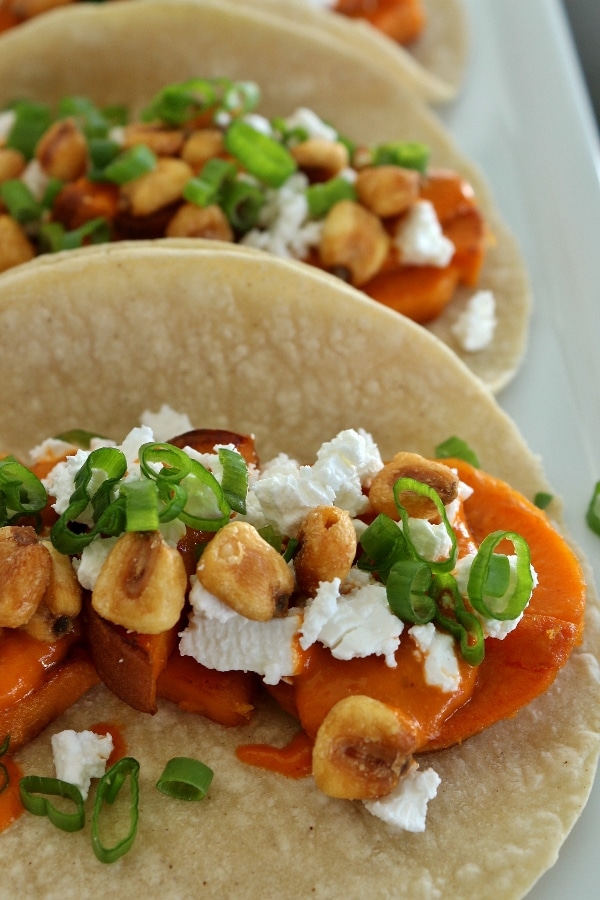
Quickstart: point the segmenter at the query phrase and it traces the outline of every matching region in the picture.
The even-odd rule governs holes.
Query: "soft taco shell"
[[[467,63],[469,40],[469,24],[462,0],[422,0],[427,21],[425,28],[418,40],[405,47],[394,42],[364,20],[352,19],[325,9],[316,9],[306,0],[234,0],[261,9],[270,9],[290,20],[325,29],[352,47],[356,56],[362,56],[371,64],[377,62],[391,74],[395,73],[418,94],[428,101],[435,103],[448,102],[458,93]]]
[[[431,164],[455,169],[473,183],[496,241],[488,252],[479,287],[491,289],[496,295],[498,323],[492,345],[478,353],[466,353],[459,348],[450,329],[470,293],[462,288],[431,329],[464,359],[469,368],[494,391],[500,390],[514,375],[525,349],[530,306],[528,281],[517,244],[498,215],[481,175],[461,154],[435,117],[400,83],[398,77],[355,57],[353,48],[326,31],[295,22],[294,27],[277,16],[253,8],[212,0],[123,0],[105,5],[79,4],[33,20],[5,37],[0,55],[0,108],[16,97],[31,97],[51,103],[68,94],[87,94],[100,104],[123,103],[138,112],[163,85],[188,78],[221,76],[258,82],[262,92],[261,111],[268,115],[287,115],[300,106],[309,106],[344,133],[370,144],[402,138],[426,142],[431,148]]]
[[[77,425],[122,437],[146,407],[155,410],[166,402],[189,415],[195,425],[254,432],[263,461],[282,450],[310,463],[319,444],[345,426],[369,429],[386,457],[401,447],[431,455],[437,442],[455,433],[478,451],[483,468],[508,480],[528,496],[548,488],[541,466],[491,395],[445,347],[426,332],[329,277],[257,252],[208,244],[192,249],[183,242],[163,242],[152,251],[137,242],[68,253],[15,270],[0,281],[0,382],[3,386],[0,447],[22,453],[48,435]],[[2,835],[3,889],[9,896],[68,898],[116,892],[120,896],[215,897],[410,897],[512,898],[522,896],[553,861],[589,795],[600,747],[597,659],[599,642],[597,602],[590,587],[586,637],[548,693],[513,718],[430,760],[442,778],[440,792],[429,808],[425,834],[396,834],[357,805],[320,796],[310,779],[295,781],[241,765],[233,755],[236,744],[264,740],[284,745],[295,725],[273,710],[261,709],[251,726],[227,730],[163,702],[154,717],[131,711],[98,686],[17,756],[26,772],[52,774],[50,735],[69,726],[80,730],[103,720],[122,726],[130,753],[141,762],[140,827],[133,850],[111,867],[98,863],[91,850],[89,829],[66,836],[43,819],[26,815]],[[199,805],[166,799],[153,787],[167,759],[176,755],[197,756],[217,773],[208,798]]]

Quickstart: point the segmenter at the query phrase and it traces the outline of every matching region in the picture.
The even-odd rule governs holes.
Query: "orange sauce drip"
[[[284,775],[290,778],[298,779],[309,776],[312,770],[312,743],[304,731],[299,731],[286,746],[279,748],[266,744],[251,744],[241,745],[236,748],[236,756],[241,762]]]
[[[120,759],[127,755],[127,746],[121,730],[119,726],[113,723],[100,722],[90,726],[89,730],[100,736],[105,736],[110,734],[113,740],[113,749],[107,763],[107,769],[113,765]]]
[[[6,829],[23,813],[24,809],[21,802],[19,788],[19,781],[23,774],[19,766],[11,759],[3,756],[0,760],[0,764],[6,768],[9,780],[7,785],[0,793],[0,832]],[[2,779],[3,773],[0,772],[0,787],[3,782]]]

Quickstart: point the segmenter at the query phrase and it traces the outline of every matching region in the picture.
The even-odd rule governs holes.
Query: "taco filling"
[[[491,236],[470,184],[455,172],[428,166],[429,148],[421,143],[401,141],[370,147],[357,144],[304,107],[285,118],[267,119],[256,112],[260,91],[254,83],[193,80],[166,87],[151,101],[139,120],[126,123],[123,109],[100,109],[83,97],[64,98],[54,116],[45,104],[21,101],[0,115],[0,198],[5,210],[0,216],[0,271],[44,253],[115,240],[154,238],[204,238],[252,246],[282,257],[302,260],[338,276],[375,299],[423,324],[438,318],[462,284],[474,291],[470,304],[454,326],[455,337],[466,351],[482,350],[492,342],[496,320],[494,294],[476,289]]]
[[[0,737],[13,751],[26,744],[100,679],[115,695],[134,708],[152,714],[160,697],[228,727],[248,723],[263,691],[298,721],[298,736],[289,747],[239,743],[238,759],[293,777],[313,775],[318,788],[329,797],[363,801],[371,812],[400,829],[424,830],[427,802],[435,796],[439,779],[433,768],[419,769],[419,753],[451,746],[510,716],[549,687],[582,635],[586,588],[578,561],[543,512],[503,482],[481,471],[456,438],[436,450],[437,460],[402,451],[385,463],[369,433],[349,429],[323,444],[313,465],[301,465],[284,454],[260,466],[252,437],[225,431],[192,430],[188,419],[167,409],[146,416],[121,444],[84,433],[67,433],[35,448],[28,468],[9,456],[0,461],[2,595],[0,599],[1,655]]]

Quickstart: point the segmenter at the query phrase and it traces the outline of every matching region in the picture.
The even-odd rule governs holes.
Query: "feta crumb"
[[[396,667],[395,653],[399,644],[404,625],[392,612],[387,601],[385,586],[375,582],[357,587],[345,595],[340,594],[340,579],[335,579],[330,582],[322,582],[316,594],[305,611],[304,620],[300,629],[300,645],[305,651],[317,640],[330,649],[333,657],[342,660],[347,660],[382,654],[388,667]]]
[[[464,309],[457,318],[451,329],[461,348],[467,352],[478,352],[489,347],[493,339],[497,323],[495,297],[491,290],[482,290],[473,294],[468,301]]]
[[[407,632],[415,642],[419,653],[424,657],[425,680],[428,685],[438,687],[447,694],[459,689],[461,681],[461,676],[455,649],[455,643],[451,635],[437,630],[432,622],[424,625],[414,625]]]
[[[153,412],[149,410],[145,410],[142,415],[140,421],[141,425],[149,427],[152,431],[154,436],[154,440],[161,442],[168,441],[174,437],[185,433],[192,430],[192,424],[187,414],[177,412],[167,404],[163,404],[158,412]]]
[[[269,120],[264,116],[254,113],[248,113],[243,116],[242,120],[257,132],[269,137],[273,135],[273,129]]]
[[[432,524],[427,519],[409,518],[408,523],[408,528],[411,540],[420,556],[424,559],[432,561],[439,561],[448,559],[452,550],[452,543],[444,523]]]
[[[421,200],[413,204],[400,222],[394,238],[394,242],[401,252],[401,260],[403,264],[422,265],[432,265],[442,268],[448,265],[455,251],[454,244],[443,233],[433,205],[429,201]]]
[[[266,190],[265,202],[260,211],[258,222],[259,227],[252,229],[243,236],[240,243],[264,250],[278,257],[305,259],[311,247],[319,245],[323,223],[319,221],[310,220],[306,189],[308,185],[308,179],[302,172],[296,172],[280,188]]]
[[[91,731],[76,732],[72,730],[66,730],[52,736],[51,742],[56,773],[56,777],[78,787],[84,800],[87,798],[92,778],[100,778],[105,774],[107,761],[113,749],[113,740],[110,734],[104,736],[98,735]]]
[[[41,443],[30,450],[28,454],[33,465],[43,460],[61,459],[69,453],[74,451],[75,448],[73,444],[56,438],[47,438]]]
[[[241,670],[255,672],[262,676],[265,684],[276,684],[284,677],[296,674],[300,666],[299,656],[295,648],[295,637],[301,621],[300,614],[291,613],[286,617],[272,619],[266,622],[253,621],[239,614],[204,589],[200,582],[193,576],[190,598],[193,609],[187,628],[180,634],[179,648],[181,655],[189,655],[208,668],[223,671]]]
[[[41,201],[44,196],[50,180],[47,174],[36,159],[32,159],[27,165],[20,177],[21,179],[29,189],[36,200]]]
[[[425,830],[427,808],[428,802],[436,796],[438,787],[441,781],[439,775],[431,768],[422,771],[415,765],[400,781],[396,789],[386,796],[376,800],[363,800],[364,805],[369,812],[378,817],[388,824],[406,831],[418,833]]]
[[[0,112],[0,141],[2,141],[8,137],[16,120],[16,114],[14,110],[8,110]]]
[[[96,537],[83,549],[80,559],[74,558],[72,562],[76,572],[78,580],[84,589],[93,591],[101,569],[109,554],[115,545],[118,539],[117,537]]]
[[[327,124],[313,111],[304,107],[299,107],[289,116],[285,120],[285,124],[289,129],[300,128],[307,132],[309,138],[320,138],[334,142],[338,140],[338,133],[334,128]]]

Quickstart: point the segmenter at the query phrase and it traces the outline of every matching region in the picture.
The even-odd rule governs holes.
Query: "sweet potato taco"
[[[235,0],[282,16],[289,21],[302,23],[306,26],[325,30],[353,46],[355,53],[371,60],[376,57],[379,62],[408,82],[419,94],[434,102],[443,102],[452,98],[458,90],[465,66],[468,41],[466,16],[460,0],[387,0],[373,4],[352,0],[331,1],[297,0]],[[31,19],[78,0],[1,0],[0,5],[0,34]]]
[[[5,37],[0,58],[0,108],[17,99],[33,101],[35,141],[18,139],[20,117],[32,109],[26,102],[3,115],[1,161],[17,168],[4,176],[0,192],[8,212],[0,217],[3,253],[18,245],[25,253],[4,261],[0,269],[44,251],[90,241],[136,237],[201,236],[250,243],[278,254],[291,255],[334,272],[374,297],[422,322],[446,342],[494,392],[514,375],[525,347],[530,305],[528,282],[518,247],[497,213],[483,180],[432,116],[400,82],[399,78],[355,57],[353,49],[327,32],[296,23],[293,28],[278,16],[231,3],[149,0],[143,3],[125,1],[100,7],[82,4],[33,21]],[[125,104],[133,116],[148,115],[152,121],[115,130],[105,109]],[[48,114],[47,104],[60,121],[39,126]],[[192,108],[180,98],[192,94]],[[199,115],[199,99],[209,108]]]
[[[441,780],[422,832],[401,830],[372,815],[360,800],[334,799],[328,782],[321,791],[311,777],[291,778],[239,760],[239,745],[286,745],[299,732],[296,718],[278,707],[290,708],[286,685],[269,670],[270,695],[222,691],[206,678],[234,719],[224,728],[223,709],[210,720],[199,713],[198,695],[173,692],[178,675],[160,683],[154,716],[125,705],[92,676],[80,699],[14,755],[24,775],[52,776],[51,735],[108,723],[124,741],[123,751],[139,762],[139,821],[132,849],[109,866],[95,858],[90,837],[94,787],[87,801],[84,829],[66,835],[44,818],[25,814],[1,835],[4,891],[25,896],[92,896],[101,889],[132,897],[143,891],[171,896],[360,897],[366,889],[375,897],[521,897],[552,863],[588,797],[600,749],[598,689],[598,605],[591,584],[585,585],[577,558],[553,529],[561,511],[556,500],[542,513],[531,502],[538,493],[550,491],[540,464],[488,391],[439,340],[332,277],[252,249],[166,240],[152,248],[134,241],[69,252],[15,269],[0,280],[0,377],[3,387],[0,448],[22,460],[50,434],[76,443],[75,427],[122,442],[143,411],[165,406],[187,416],[195,428],[218,430],[210,436],[230,457],[258,451],[261,464],[278,454],[279,473],[303,479],[291,458],[311,466],[323,443],[340,441],[344,460],[374,440],[384,461],[403,451],[431,459],[449,436],[458,436],[478,455],[480,469],[455,458],[451,464],[479,498],[466,517],[478,538],[496,527],[525,534],[538,583],[522,620],[503,641],[488,637],[472,699],[430,733],[416,757],[421,771],[433,770]],[[154,788],[168,759],[197,758],[214,771],[214,780],[202,804],[168,798]],[[306,728],[338,678],[335,661],[324,682],[295,700]],[[319,451],[328,480],[351,492],[349,469],[341,479],[330,455]],[[369,772],[369,737],[350,746],[347,756]],[[28,491],[9,495],[11,468],[1,478],[8,511],[29,499]],[[367,467],[363,486],[372,505],[381,464]],[[0,722],[18,738],[25,717],[12,717],[10,698]],[[193,431],[158,449],[176,453],[199,438]],[[101,664],[107,682],[125,662],[123,656]],[[200,585],[209,566],[209,542],[195,572]],[[79,541],[87,528],[67,524],[67,537]],[[37,452],[38,466],[48,453],[61,456],[54,443]],[[86,607],[88,635],[96,635],[94,613]],[[307,541],[306,528],[299,536],[294,568]],[[383,726],[381,766],[390,771]],[[281,616],[252,623],[260,626],[289,620]],[[413,651],[407,664],[420,667],[423,658]],[[241,494],[230,477],[228,498]],[[523,699],[549,688],[518,711]],[[394,645],[372,652],[394,656]],[[431,499],[430,488],[409,488]],[[494,479],[509,482],[521,498]],[[220,477],[225,492],[225,456]]]

